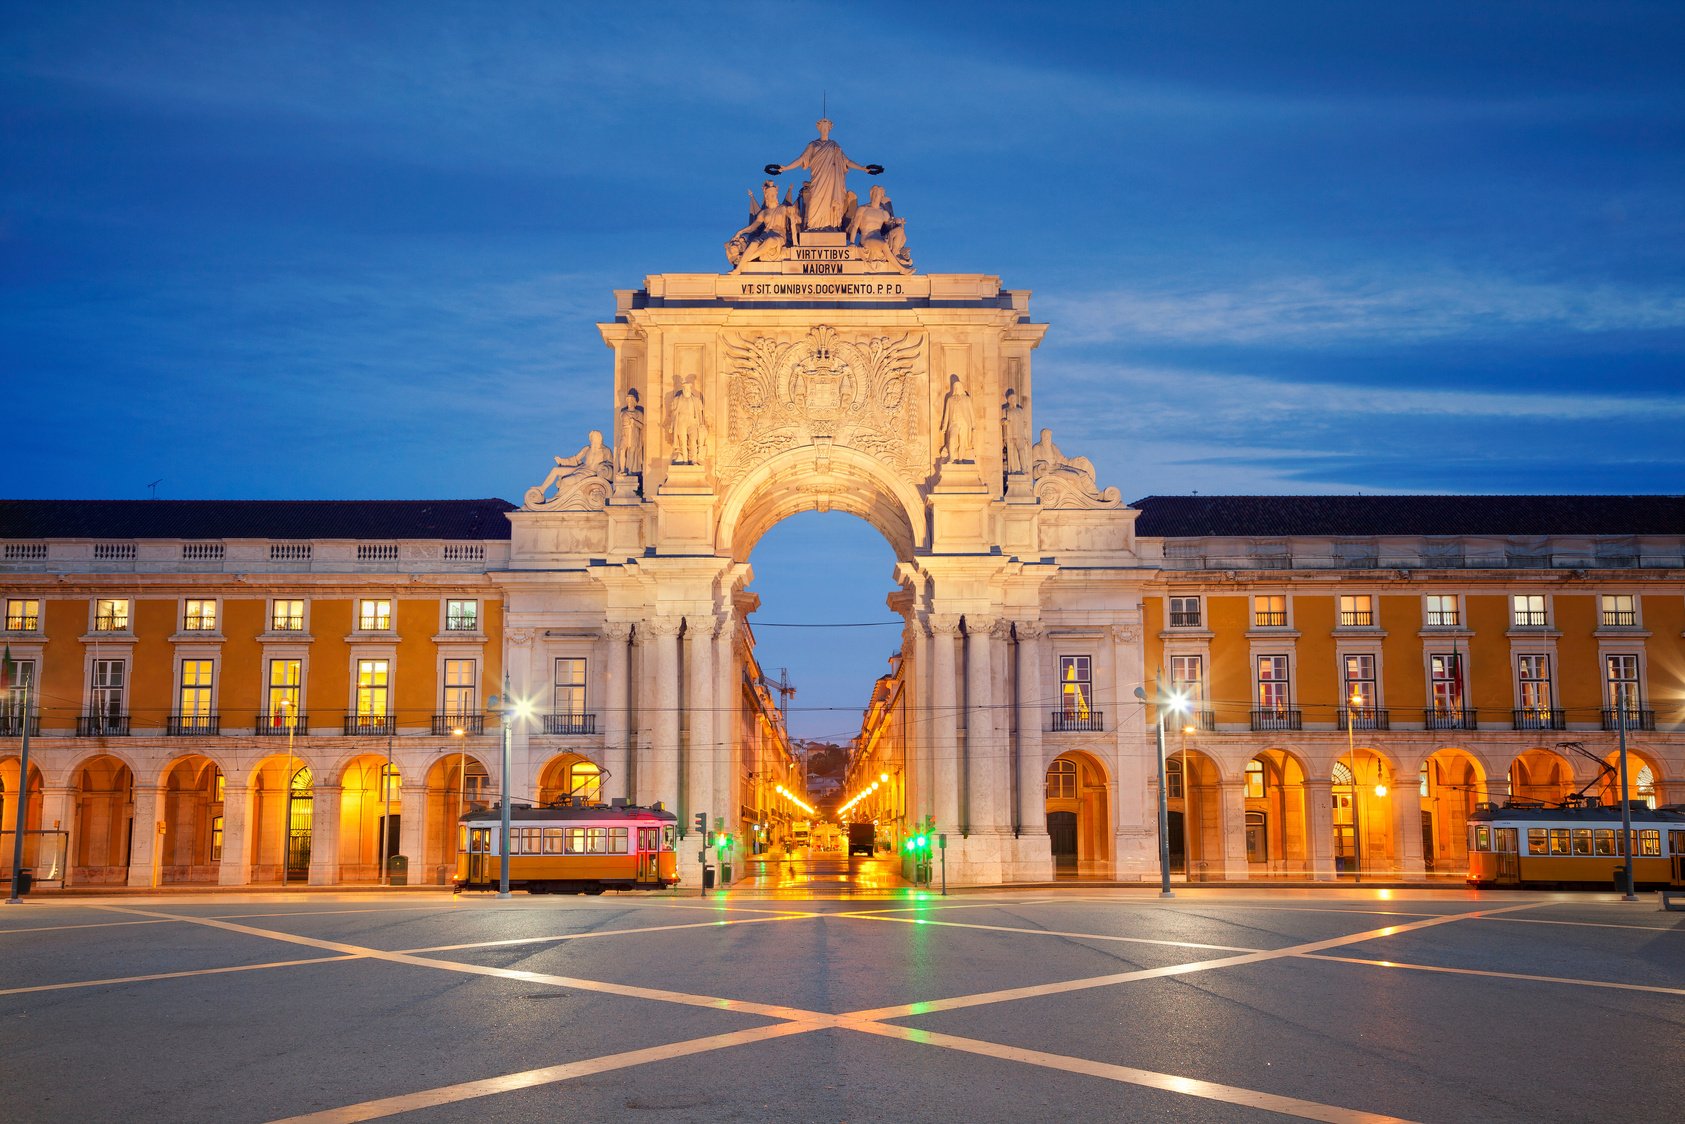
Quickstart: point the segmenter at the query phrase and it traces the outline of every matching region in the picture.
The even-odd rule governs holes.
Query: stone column
[[[1042,694],[1045,671],[1044,639],[1045,627],[1039,622],[1019,622],[1016,628],[1018,639],[1017,682],[1018,732],[1018,822],[1021,835],[1046,835],[1045,788],[1045,764],[1043,760],[1042,738],[1044,713],[1048,708]]]
[[[675,618],[655,618],[646,623],[651,658],[646,660],[644,698],[652,705],[651,740],[647,756],[638,769],[638,803],[647,805],[663,800],[670,809],[676,807],[679,793],[680,711],[679,655],[678,651],[680,620]]]
[[[1327,779],[1307,779],[1305,783],[1307,804],[1307,848],[1312,878],[1318,880],[1332,880],[1336,878],[1333,846],[1332,781]]]
[[[956,832],[960,825],[960,766],[958,750],[958,686],[956,672],[956,642],[959,632],[959,619],[952,615],[931,616],[930,665],[931,703],[929,718],[931,750],[931,805],[938,832]]]
[[[970,834],[1002,831],[1005,781],[1005,754],[996,737],[996,717],[994,705],[998,700],[993,673],[993,621],[978,621],[973,628],[968,620],[966,647],[966,693],[967,709],[965,806],[962,811],[962,822]]]
[[[133,828],[127,884],[132,887],[151,887],[158,883],[156,865],[162,858],[163,842],[158,831],[158,823],[164,819],[164,789],[136,785],[133,790]]]
[[[40,827],[45,831],[66,831],[66,852],[56,866],[49,862],[49,853],[44,846],[37,849],[34,865],[37,880],[62,879],[61,885],[67,884],[71,857],[68,851],[68,840],[73,837],[73,824],[75,801],[75,790],[69,786],[43,785]],[[9,849],[0,859],[9,865],[11,857]]]
[[[929,686],[930,642],[925,623],[914,617],[909,617],[903,631],[903,658],[911,662],[904,676],[908,695],[904,713],[910,716],[902,732],[907,755],[904,798],[909,832],[921,824],[926,816],[933,814],[932,743],[934,728],[923,716],[931,714],[932,698]]]
[[[629,693],[630,661],[629,639],[633,630],[629,622],[609,622],[604,629],[603,645],[606,658],[602,709],[604,745],[604,768],[609,773],[602,786],[605,802],[615,796],[630,797],[630,769],[631,713]]]
[[[739,675],[735,660],[736,620],[728,617],[719,621],[714,641],[715,707],[712,806],[697,809],[707,811],[711,817],[735,817],[740,802],[736,796],[737,780],[741,771],[737,738],[737,719],[739,703]]]
[[[1395,838],[1397,842],[1400,872],[1406,878],[1426,878],[1421,822],[1421,804],[1418,782],[1407,785],[1395,784],[1390,790],[1393,812]],[[1402,781],[1402,774],[1395,772],[1394,781]]]
[[[717,734],[714,666],[716,622],[713,617],[698,616],[687,617],[684,652],[684,695],[683,712],[689,718],[683,758],[681,799],[675,807],[681,824],[688,824],[698,810],[715,815],[714,787],[718,754],[715,744]]]
[[[240,886],[251,882],[252,848],[248,829],[252,821],[253,791],[245,786],[235,786],[232,776],[225,779],[223,807],[223,842],[218,874],[218,884],[226,886]]]
[[[317,784],[313,786],[312,798],[311,853],[308,876],[308,885],[335,885],[340,880],[340,860],[339,845],[342,810],[342,786]]]
[[[397,853],[407,857],[409,870],[408,875],[411,884],[433,881],[432,872],[425,870],[427,826],[429,795],[426,783],[402,783],[401,787],[400,828]],[[399,777],[409,776],[409,770],[404,770]],[[445,815],[448,820],[454,813],[454,809]]]
[[[1250,873],[1245,844],[1245,779],[1238,781],[1219,781],[1220,808],[1219,823],[1221,833],[1223,865],[1222,877],[1228,880],[1247,880]]]

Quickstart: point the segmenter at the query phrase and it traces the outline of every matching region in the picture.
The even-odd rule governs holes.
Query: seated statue
[[[769,180],[763,186],[764,203],[757,205],[751,191],[751,215],[749,223],[734,234],[724,247],[735,274],[753,261],[777,261],[782,259],[788,246],[793,244],[802,227],[801,213],[792,198],[779,202],[776,184]]]
[[[1114,486],[1100,491],[1096,482],[1096,473],[1091,461],[1085,457],[1066,458],[1052,440],[1050,428],[1042,428],[1039,439],[1030,451],[1032,476],[1037,498],[1050,507],[1090,508],[1121,506],[1121,491]]]
[[[873,185],[869,193],[869,203],[856,207],[850,219],[847,231],[848,240],[861,246],[865,260],[885,264],[895,271],[903,274],[911,272],[911,259],[906,247],[905,220],[894,217],[892,204],[881,186]]]
[[[540,484],[527,490],[524,497],[526,510],[549,510],[553,509],[586,510],[602,508],[612,490],[614,473],[614,450],[603,443],[603,433],[592,429],[588,436],[588,444],[572,457],[554,457],[555,465]],[[557,491],[547,500],[546,495],[553,485]]]

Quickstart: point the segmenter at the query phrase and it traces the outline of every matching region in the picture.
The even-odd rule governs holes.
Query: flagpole
[[[22,699],[19,797],[16,802],[16,810],[14,814],[14,842],[11,875],[11,896],[5,900],[5,904],[22,904],[20,889],[22,876],[24,831],[27,823],[27,808],[29,800],[29,712],[30,708],[29,683],[23,683],[21,689]],[[7,665],[13,667],[7,649]]]

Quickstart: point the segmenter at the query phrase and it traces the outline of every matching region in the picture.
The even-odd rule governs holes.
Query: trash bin
[[[711,867],[706,867],[703,871],[703,889],[708,890],[713,889],[715,884],[715,869]]]
[[[387,870],[388,884],[394,886],[402,886],[407,885],[408,877],[408,860],[406,855],[391,855],[387,861]]]
[[[23,868],[18,873],[17,895],[21,896],[30,892],[33,885],[33,872],[31,868]]]
[[[722,886],[729,886],[732,879],[731,874],[732,868],[729,863],[722,863],[720,867],[720,879]]]

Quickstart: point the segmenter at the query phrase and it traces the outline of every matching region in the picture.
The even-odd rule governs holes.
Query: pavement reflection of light
[[[847,857],[837,853],[813,853],[803,850],[788,856],[764,856],[751,860],[748,876],[733,882],[729,892],[733,896],[750,896],[778,900],[809,899],[816,896],[846,898],[860,896],[904,898],[915,897],[919,893],[906,884],[900,876],[898,860],[893,857]]]

